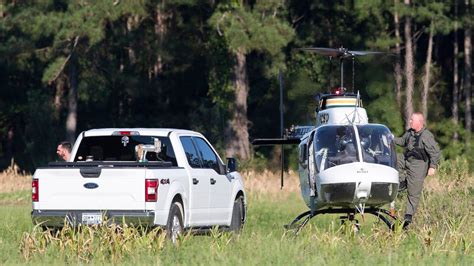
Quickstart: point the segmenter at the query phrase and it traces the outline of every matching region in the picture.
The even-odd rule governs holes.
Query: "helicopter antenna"
[[[284,136],[284,117],[283,94],[283,81],[281,69],[279,69],[279,77],[280,97],[280,136],[283,140]],[[282,143],[281,145],[281,172],[281,188],[279,189],[282,189],[284,185],[284,147]]]

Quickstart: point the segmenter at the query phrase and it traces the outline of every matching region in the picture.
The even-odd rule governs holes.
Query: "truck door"
[[[191,226],[202,226],[209,225],[209,198],[210,188],[209,175],[207,169],[202,168],[202,162],[194,143],[193,142],[191,137],[184,136],[180,138],[189,166],[189,173],[191,186],[189,192],[189,220]]]
[[[203,138],[193,137],[194,143],[195,143],[202,161],[203,172],[205,170],[210,186],[210,219],[212,224],[221,225],[225,225],[229,222],[231,213],[232,213],[233,201],[231,193],[232,191],[232,179],[230,175],[226,175],[222,167],[218,156],[207,142]]]

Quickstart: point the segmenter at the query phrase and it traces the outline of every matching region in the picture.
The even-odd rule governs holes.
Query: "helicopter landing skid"
[[[290,224],[284,225],[285,229],[290,230],[295,230],[295,235],[297,235],[300,231],[309,221],[311,219],[320,214],[337,214],[335,213],[344,214],[348,214],[347,218],[348,217],[354,219],[354,213],[357,213],[357,210],[348,208],[341,209],[330,209],[320,210],[312,212],[311,210],[305,212],[297,216]],[[398,219],[387,210],[378,208],[370,208],[366,209],[364,213],[371,214],[375,216],[385,223],[388,226],[390,230],[394,230],[394,226],[395,222],[391,223],[390,218],[395,221]],[[303,219],[302,223],[298,223],[298,222]],[[344,216],[340,217],[344,219]],[[389,218],[385,217],[388,216]]]

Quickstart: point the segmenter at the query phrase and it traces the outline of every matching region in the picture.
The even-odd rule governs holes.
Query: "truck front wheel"
[[[171,206],[167,224],[166,226],[167,236],[172,242],[174,244],[176,244],[179,234],[180,236],[183,232],[183,221],[182,208],[180,203],[178,202],[174,202]]]
[[[243,213],[244,209],[243,205],[243,201],[242,197],[238,197],[234,202],[232,214],[232,218],[230,228],[233,232],[238,233],[239,233],[243,226]]]

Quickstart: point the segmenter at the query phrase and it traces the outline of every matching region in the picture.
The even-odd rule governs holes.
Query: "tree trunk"
[[[55,94],[53,106],[54,113],[53,114],[54,119],[59,120],[60,118],[60,114],[62,107],[62,98],[63,100],[65,86],[64,82],[63,73],[60,78],[56,79],[55,84]]]
[[[165,11],[165,1],[163,1],[159,4],[158,4],[155,10],[156,14],[155,15],[155,22],[154,31],[157,36],[158,44],[158,51],[157,55],[156,60],[153,66],[153,70],[151,71],[152,77],[156,77],[163,72],[163,61],[161,53],[166,32],[167,32],[166,21],[171,15]]]
[[[400,26],[398,10],[399,1],[398,0],[394,0],[395,7],[394,16],[395,29],[396,45],[396,56],[397,56],[395,64],[395,71],[396,93],[396,100],[399,108],[401,108],[402,107],[401,102],[402,83],[403,81],[402,76],[401,61],[400,34]]]
[[[233,82],[235,93],[235,103],[232,107],[231,111],[232,117],[226,130],[226,155],[229,157],[236,156],[243,160],[246,160],[250,158],[250,147],[248,130],[247,107],[247,99],[249,90],[248,81],[246,70],[246,55],[241,51],[236,52],[236,64],[234,68],[234,78]]]
[[[137,15],[131,15],[127,17],[127,24],[126,22],[127,33],[129,33],[133,31],[139,23],[139,16]],[[135,52],[131,45],[130,45],[125,49],[127,49],[129,62],[131,66],[135,65],[137,61],[136,53]]]
[[[472,50],[471,37],[471,27],[468,22],[464,30],[464,53],[465,57],[464,68],[464,81],[465,103],[465,119],[466,137],[465,144],[466,142],[466,147],[469,152],[470,148],[470,142],[472,126],[471,95],[471,81],[472,69],[471,56]],[[466,10],[467,14],[469,19],[470,17],[470,0],[465,0]],[[470,22],[471,20],[467,20]]]
[[[422,81],[423,81],[422,102],[422,112],[425,117],[425,121],[427,121],[428,117],[428,100],[430,81],[431,68],[432,60],[433,41],[434,29],[433,21],[431,21],[430,26],[427,55],[426,59],[425,68],[425,72]]]
[[[12,126],[8,129],[7,134],[7,136],[5,150],[5,158],[9,161],[14,160],[14,136],[15,134],[13,126]]]
[[[76,55],[72,54],[70,59],[69,66],[69,83],[68,106],[68,114],[66,124],[66,138],[68,142],[74,143],[76,135],[77,123],[77,99],[78,75]]]
[[[458,16],[458,6],[457,1],[454,1],[454,21],[455,19],[454,26],[454,33],[453,56],[453,80],[452,103],[452,108],[451,106],[452,114],[452,119],[454,126],[455,124],[456,129],[453,135],[453,140],[458,140],[459,136],[457,129],[459,118],[459,105],[458,107],[459,99],[459,84],[458,61],[458,56],[459,52],[458,41],[458,29],[457,31],[458,26],[457,22]]]
[[[405,47],[406,45],[405,54],[405,64],[406,86],[406,94],[405,117],[405,123],[407,128],[409,127],[409,123],[410,117],[413,112],[413,102],[414,80],[414,54],[412,41],[411,24],[411,16],[406,14],[405,19],[404,33],[405,39]],[[404,0],[405,5],[410,7],[411,1],[409,0]]]

